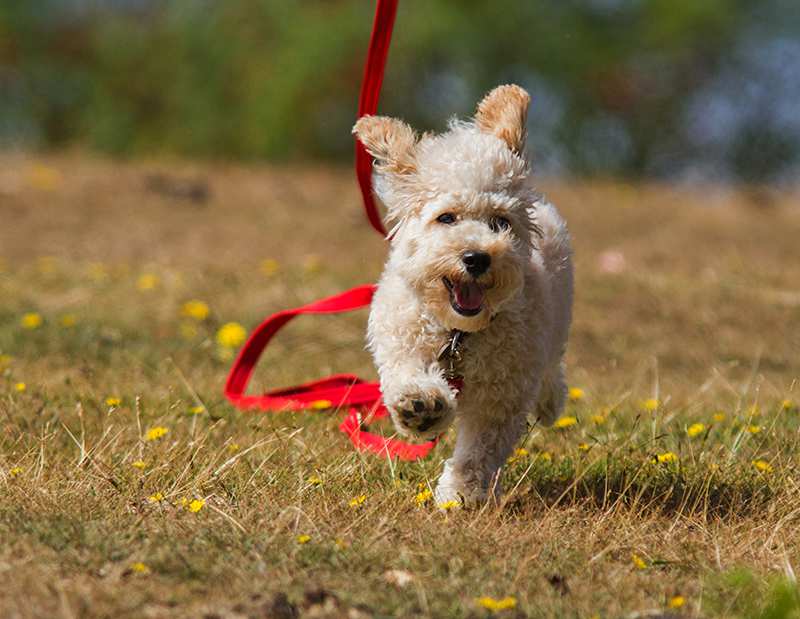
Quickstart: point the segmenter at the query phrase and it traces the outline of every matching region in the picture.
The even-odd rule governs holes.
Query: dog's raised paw
[[[407,390],[402,395],[389,405],[395,423],[401,432],[422,437],[428,437],[435,436],[444,431],[452,420],[453,413],[448,394],[438,391]]]

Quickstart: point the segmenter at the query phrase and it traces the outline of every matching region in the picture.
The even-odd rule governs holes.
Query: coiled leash
[[[371,302],[376,286],[363,285],[295,309],[281,311],[271,316],[255,329],[237,356],[227,379],[224,393],[228,400],[238,409],[268,411],[329,410],[347,409],[346,417],[339,427],[358,450],[371,452],[384,457],[413,460],[425,457],[439,439],[419,444],[412,444],[398,439],[386,438],[365,430],[366,423],[388,416],[388,412],[382,402],[379,384],[367,382],[355,375],[340,374],[292,387],[269,391],[257,396],[246,395],[247,386],[260,356],[274,335],[296,316],[303,314],[338,314],[367,307]],[[397,8],[398,0],[378,0],[359,102],[358,117],[376,112]],[[386,234],[372,192],[372,160],[364,146],[356,139],[356,171],[367,217],[373,228],[385,238]],[[454,339],[449,351],[444,350],[440,355],[460,355],[460,347]],[[450,385],[460,390],[459,376],[452,375]]]

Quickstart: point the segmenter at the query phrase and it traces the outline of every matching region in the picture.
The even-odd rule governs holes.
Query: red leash
[[[347,406],[347,415],[340,427],[357,449],[371,452],[390,458],[397,457],[403,460],[412,460],[425,457],[435,445],[436,440],[420,444],[412,444],[396,439],[388,439],[364,430],[363,426],[370,421],[386,417],[388,413],[382,402],[378,383],[369,383],[354,375],[340,374],[292,387],[269,391],[263,395],[251,396],[245,394],[252,373],[263,351],[276,333],[296,316],[303,314],[336,314],[363,308],[369,305],[375,290],[374,285],[364,285],[295,309],[281,311],[269,317],[252,333],[240,352],[230,371],[225,387],[225,395],[232,404],[240,409],[270,411],[338,409]],[[397,0],[378,0],[359,103],[358,117],[376,113],[397,6]],[[356,140],[356,171],[368,220],[374,229],[382,235],[386,235],[372,192],[371,180],[372,170],[371,158],[361,143]]]

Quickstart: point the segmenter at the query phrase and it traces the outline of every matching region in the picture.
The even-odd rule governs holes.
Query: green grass
[[[800,215],[789,195],[764,211],[750,194],[602,184],[546,186],[571,222],[577,253],[577,300],[569,357],[570,383],[584,391],[564,412],[576,422],[561,429],[532,428],[502,476],[506,494],[501,505],[443,511],[416,498],[432,487],[454,442],[451,434],[423,462],[395,463],[355,452],[339,429],[340,411],[245,415],[225,403],[221,390],[233,351],[219,345],[215,334],[229,320],[252,328],[267,314],[377,278],[385,249],[362,222],[351,172],[150,164],[118,165],[72,156],[47,160],[48,184],[26,159],[6,158],[0,178],[0,205],[14,225],[0,229],[0,568],[0,616],[42,617],[487,616],[478,599],[514,597],[515,605],[497,616],[644,616],[667,612],[702,617],[799,617],[800,607],[793,571],[800,562],[799,451],[800,256],[796,239]],[[342,371],[375,376],[363,346],[364,311],[351,316],[298,318],[271,345],[254,379],[253,391]],[[208,203],[186,202],[151,192],[143,180],[152,171],[205,180],[213,196]],[[191,298],[207,302],[211,314],[201,321],[182,315],[182,306]],[[602,269],[602,255],[611,250],[624,254],[621,273]],[[31,311],[43,317],[36,329],[23,329],[21,319]],[[266,275],[260,265],[268,257],[279,261],[279,271]],[[152,289],[139,289],[143,273],[158,277]],[[169,431],[153,441],[145,437],[157,426]]]

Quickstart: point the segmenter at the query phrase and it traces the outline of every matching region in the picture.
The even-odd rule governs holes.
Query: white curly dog
[[[441,434],[454,422],[457,432],[454,454],[446,463],[434,494],[438,503],[455,500],[471,506],[500,495],[499,472],[525,430],[528,416],[550,425],[563,408],[566,392],[563,360],[571,319],[573,281],[570,240],[565,223],[553,206],[539,197],[527,184],[529,166],[525,150],[528,93],[516,85],[495,87],[480,103],[472,122],[451,121],[447,133],[418,135],[398,118],[363,116],[352,129],[374,159],[375,192],[386,208],[392,246],[369,315],[368,344],[378,369],[383,399],[400,434],[428,439]]]

